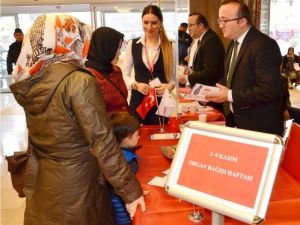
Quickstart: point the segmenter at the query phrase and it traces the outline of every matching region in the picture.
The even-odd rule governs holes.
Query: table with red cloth
[[[224,115],[217,110],[216,109],[212,109],[212,110],[200,112],[201,113],[189,113],[191,112],[181,113],[179,116],[181,123],[186,123],[184,122],[190,121],[199,120],[199,115],[202,114],[206,114],[206,119],[208,123],[212,122],[215,124],[224,125],[225,123],[225,119]],[[187,87],[185,88],[179,88],[179,93],[184,94],[186,94],[190,92],[191,90],[191,88]],[[179,96],[179,103],[192,103],[196,101],[184,99],[182,96]]]
[[[199,120],[199,115],[204,114],[206,115],[206,119],[208,123],[212,123],[221,125],[225,125],[225,119],[224,115],[217,110],[215,109],[210,110],[212,111],[207,111],[199,114],[185,113],[183,113],[179,115],[180,121],[180,123],[184,123],[188,121],[192,121]]]
[[[192,212],[193,208],[192,204],[171,196],[167,194],[163,188],[147,184],[153,177],[158,176],[162,177],[165,175],[162,172],[170,168],[171,160],[165,157],[160,150],[160,146],[167,146],[177,144],[178,140],[150,140],[150,134],[159,133],[159,126],[143,126],[140,131],[142,148],[136,151],[139,156],[139,169],[137,176],[142,185],[143,189],[149,191],[149,194],[145,196],[147,210],[143,213],[138,209],[133,221],[133,225],[156,225],[160,224],[165,225],[189,225],[196,224],[188,219],[188,214]],[[285,168],[281,167],[280,166],[276,179],[270,202],[264,224],[271,225],[300,225],[300,179],[299,181],[290,175]],[[200,224],[211,224],[211,211],[206,209],[200,208],[200,212],[205,216],[204,220]],[[225,217],[225,225],[245,224],[245,223],[229,218]]]

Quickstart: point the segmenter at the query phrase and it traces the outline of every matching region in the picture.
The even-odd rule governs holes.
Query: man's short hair
[[[188,24],[184,22],[180,24],[180,28],[181,27],[187,28],[188,26]]]
[[[238,0],[224,0],[221,4],[221,6],[224,5],[232,3],[238,5],[239,7],[239,11],[237,16],[243,18],[245,18],[246,19],[248,24],[251,25],[252,23],[252,18],[249,7],[243,2]]]
[[[209,27],[208,21],[207,20],[205,16],[201,13],[197,12],[192,12],[194,13],[190,13],[189,16],[189,17],[193,16],[197,16],[197,18],[196,23],[198,24],[202,23],[204,26],[205,27]]]
[[[14,32],[14,34],[19,33],[23,34],[22,30],[20,28],[16,28]]]

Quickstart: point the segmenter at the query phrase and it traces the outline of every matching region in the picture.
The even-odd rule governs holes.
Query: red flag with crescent
[[[152,107],[157,105],[156,98],[155,90],[154,88],[149,90],[147,94],[144,98],[140,105],[138,106],[136,110],[138,114],[139,114],[142,119],[144,119],[149,111]]]

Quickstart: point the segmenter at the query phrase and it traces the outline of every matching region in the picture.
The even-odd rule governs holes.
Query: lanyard
[[[159,53],[159,52],[158,50],[155,56],[154,56],[151,63],[150,62],[149,57],[146,46],[144,46],[145,52],[147,63],[148,68],[150,71],[150,73],[153,80],[154,78],[153,74],[155,61],[156,60]]]

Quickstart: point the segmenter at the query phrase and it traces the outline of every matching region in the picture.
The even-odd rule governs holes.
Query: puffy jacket
[[[107,179],[118,195],[128,204],[142,195],[142,190],[138,182],[132,173],[114,137],[112,130],[112,125],[105,109],[104,103],[99,91],[99,85],[94,77],[84,72],[78,71],[76,66],[69,64],[53,64],[28,80],[23,80],[11,85],[11,89],[17,101],[25,110],[29,134],[34,151],[31,157],[29,172],[25,181],[25,186],[23,190],[26,194],[25,225],[110,225],[115,224],[111,211],[111,204],[105,183]]]
[[[120,68],[116,66],[114,66],[114,70],[111,74],[107,75],[103,75],[98,71],[92,68],[87,68],[97,79],[100,85],[100,90],[102,94],[107,111],[107,112],[112,113],[112,112],[129,111],[128,102],[127,104],[128,91],[125,82],[124,82],[122,73]],[[107,76],[106,78],[103,76]],[[114,83],[115,85],[111,84]]]

